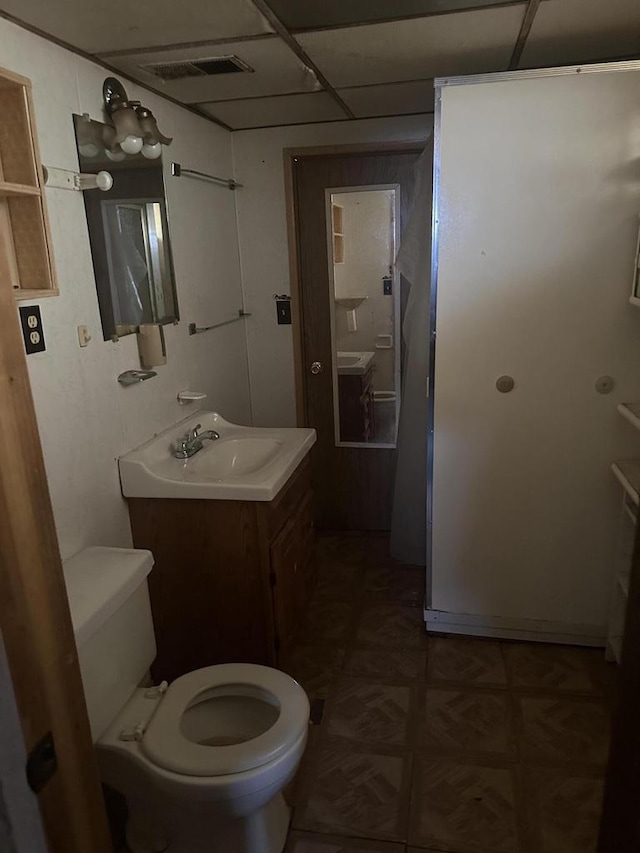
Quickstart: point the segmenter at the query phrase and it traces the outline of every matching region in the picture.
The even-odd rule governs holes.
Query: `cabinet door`
[[[280,651],[289,644],[294,636],[310,594],[313,581],[313,522],[312,499],[310,494],[292,519],[287,522],[270,547],[270,562],[273,608],[278,650]]]

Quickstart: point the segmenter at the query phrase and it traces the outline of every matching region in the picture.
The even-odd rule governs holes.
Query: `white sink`
[[[261,428],[244,427],[228,422],[217,413],[200,412],[180,422],[119,459],[120,476],[123,495],[129,497],[270,501],[275,497],[316,441],[315,429]],[[203,449],[187,460],[177,459],[173,456],[173,447],[176,440],[200,423],[203,430],[214,429],[221,437],[213,442],[205,441]]]
[[[371,364],[375,356],[375,352],[365,351],[347,352],[337,351],[337,370],[339,375],[357,375],[364,374]]]

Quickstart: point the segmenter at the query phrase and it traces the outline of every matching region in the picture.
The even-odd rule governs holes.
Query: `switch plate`
[[[383,295],[391,296],[393,291],[393,279],[390,277],[383,277]]]
[[[277,322],[279,325],[284,324],[291,324],[291,303],[290,299],[276,299],[277,317]]]
[[[25,346],[27,355],[45,351],[46,349],[42,325],[40,306],[20,306],[19,311]]]
[[[90,334],[86,325],[80,325],[77,327],[78,341],[80,347],[87,347],[92,338],[91,334]]]

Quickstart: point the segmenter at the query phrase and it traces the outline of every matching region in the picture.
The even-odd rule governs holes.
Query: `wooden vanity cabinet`
[[[363,374],[355,375],[343,374],[338,376],[340,435],[342,441],[355,442],[369,442],[374,440],[375,434],[373,384],[373,368],[371,365]]]
[[[310,478],[311,467],[307,456],[272,502],[128,498],[134,545],[154,553],[155,565],[148,579],[157,645],[157,656],[151,670],[155,680],[171,680],[194,669],[224,662],[250,662],[276,666],[294,637],[315,581],[313,503]]]

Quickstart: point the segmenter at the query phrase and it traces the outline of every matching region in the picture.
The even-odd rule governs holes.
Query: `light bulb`
[[[113,186],[113,177],[109,172],[102,170],[95,174],[80,174],[76,176],[76,187],[83,191],[95,189],[99,189],[105,192],[109,191]]]
[[[156,159],[160,157],[162,153],[162,146],[160,142],[157,142],[152,144],[146,143],[143,146],[141,152],[144,157],[148,159]]]
[[[120,144],[123,151],[127,154],[135,155],[139,153],[143,146],[143,138],[139,136],[128,135]]]
[[[120,149],[120,147],[113,148],[115,149],[106,148],[105,151],[106,154],[109,159],[115,162],[120,162],[126,158],[126,153]]]
[[[96,157],[100,150],[98,145],[94,142],[85,142],[79,146],[79,151],[83,157],[90,158]]]
[[[113,186],[113,178],[111,174],[104,170],[102,170],[97,173],[96,178],[96,184],[98,189],[105,192],[109,191]]]

